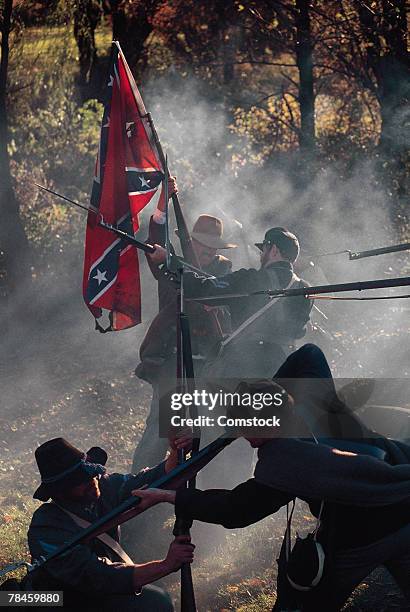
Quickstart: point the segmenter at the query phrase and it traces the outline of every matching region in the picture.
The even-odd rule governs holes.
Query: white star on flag
[[[146,179],[142,176],[139,177],[141,182],[141,187],[146,187],[150,188],[150,186]]]
[[[106,124],[105,124],[101,127],[106,128],[110,127],[110,117],[108,117],[107,120]]]
[[[97,274],[93,277],[92,278],[97,280],[99,287],[102,282],[107,282],[107,278],[106,277],[107,271],[105,271],[101,272],[97,267]]]
[[[110,77],[109,81],[107,85],[108,87],[112,87],[113,86],[113,82],[114,78],[113,75],[110,75]]]

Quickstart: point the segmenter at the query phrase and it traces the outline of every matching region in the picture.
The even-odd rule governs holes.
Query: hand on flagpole
[[[168,194],[170,199],[174,194],[178,194],[178,186],[176,181],[176,177],[170,176],[169,175],[168,182]],[[158,208],[161,212],[165,212],[165,205],[164,198],[160,198],[159,205],[158,203]]]

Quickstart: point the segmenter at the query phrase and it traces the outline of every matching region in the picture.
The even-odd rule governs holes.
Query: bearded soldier
[[[146,486],[171,470],[176,466],[178,449],[191,447],[192,436],[186,430],[171,442],[171,450],[167,460],[138,474],[107,473],[104,465],[108,456],[102,448],[94,447],[84,454],[63,438],[49,440],[36,449],[35,456],[41,476],[41,483],[34,494],[34,498],[44,502],[34,513],[28,532],[28,542],[33,561],[54,552],[90,523],[94,522],[128,497],[135,486]],[[74,547],[69,552],[55,558],[42,568],[29,574],[30,590],[62,590],[64,594],[64,608],[74,610],[121,610],[125,611],[150,610],[169,612],[173,610],[171,599],[165,591],[150,584],[155,581],[179,569],[184,562],[192,563],[194,546],[190,542],[189,537],[180,537],[172,542],[165,559],[139,564],[134,564],[119,544],[120,532],[118,526],[86,543]]]

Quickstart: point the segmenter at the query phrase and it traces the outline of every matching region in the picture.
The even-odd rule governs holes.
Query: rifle
[[[384,254],[400,252],[410,250],[410,241],[405,243],[401,243],[384,247],[381,247],[368,250],[360,251],[352,251],[347,249],[335,252],[324,253],[311,256],[313,258],[321,258],[329,256],[342,254],[347,253],[350,261],[354,261],[360,259]]]
[[[64,545],[46,557],[42,557],[29,567],[30,571],[34,571],[44,566],[50,561],[59,557],[76,546],[90,541],[99,535],[123,523],[136,515],[136,508],[142,499],[135,497],[130,497],[88,527],[82,530]],[[151,488],[176,488],[204,467],[228,445],[235,440],[231,433],[227,432],[209,444],[188,460],[183,465],[179,465],[170,472],[151,483]],[[0,571],[0,578],[22,565],[30,565],[25,562],[17,562]]]
[[[399,252],[403,251],[410,250],[410,242],[398,244],[359,252],[353,252],[349,251],[349,260],[354,260],[385,254]]]
[[[288,297],[301,296],[308,297],[315,295],[353,291],[371,290],[381,288],[388,288],[410,286],[410,276],[406,277],[399,277],[388,279],[377,279],[373,280],[315,286],[305,287],[293,289],[265,290],[260,290],[248,293],[223,294],[198,298],[192,297],[187,299],[195,302],[222,301],[228,299],[251,297],[259,295],[265,295],[271,297]],[[347,299],[387,299],[384,297],[375,297],[373,298],[344,298]],[[410,297],[406,295],[400,296],[391,296],[392,297],[403,298]]]
[[[34,182],[37,187],[70,203],[77,207],[94,214],[97,216],[97,224],[101,227],[116,234],[120,238],[129,244],[147,253],[152,253],[155,251],[155,247],[148,243],[139,241],[132,235],[105,221],[104,220],[100,212],[95,207],[84,205],[70,198],[51,189]],[[174,255],[180,265],[203,276],[211,277],[213,276],[204,272],[199,268],[192,265],[187,262],[182,258]]]
[[[191,341],[188,317],[184,310],[183,275],[184,271],[182,266],[179,270],[180,282],[177,297],[177,385],[182,388],[186,384],[190,393],[194,392],[194,369],[192,355]],[[181,566],[181,612],[196,612],[196,603],[191,568],[190,564],[186,563]],[[177,516],[174,526],[173,533],[175,536],[186,535],[190,536],[190,529],[192,526],[192,521],[187,521]],[[194,432],[194,437],[192,449],[192,457],[197,456],[200,444],[200,431],[198,427]],[[195,475],[183,483],[182,487],[195,487],[196,480]],[[178,463],[183,466],[186,461],[186,455],[182,449],[178,455]],[[194,418],[199,415],[197,409],[193,408],[190,415]]]

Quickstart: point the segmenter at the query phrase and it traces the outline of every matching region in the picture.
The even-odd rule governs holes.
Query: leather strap
[[[133,561],[123,549],[117,541],[112,538],[109,534],[104,533],[97,536],[98,539],[117,554],[118,557],[125,563],[129,565],[134,565]],[[83,528],[89,527],[91,523],[66,509],[55,502],[52,502],[61,510],[65,513],[79,526]]]
[[[224,349],[229,343],[251,325],[254,321],[258,319],[280,299],[281,299],[281,295],[270,299],[264,306],[259,309],[252,315],[247,319],[233,332],[224,340],[221,343],[220,350]],[[292,277],[289,283],[282,289],[286,290],[295,282],[301,281],[300,280],[295,273],[292,273]]]

